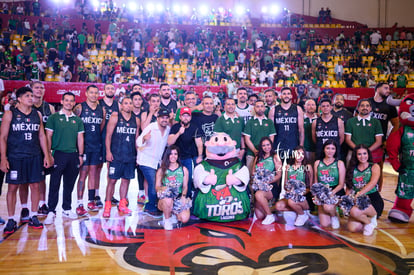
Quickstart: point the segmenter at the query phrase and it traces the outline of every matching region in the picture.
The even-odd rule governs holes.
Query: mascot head
[[[207,159],[218,160],[224,160],[232,158],[237,156],[236,147],[236,141],[232,140],[232,139],[228,134],[222,133],[214,133],[212,137],[207,141],[205,142]]]
[[[399,112],[399,117],[402,124],[407,126],[414,127],[414,94],[408,94],[402,101],[400,105]]]
[[[413,94],[409,94],[401,100],[394,99],[390,96],[388,97],[387,102],[389,104],[395,106],[399,106],[399,116],[400,122],[404,125],[412,127],[414,127],[414,92]]]

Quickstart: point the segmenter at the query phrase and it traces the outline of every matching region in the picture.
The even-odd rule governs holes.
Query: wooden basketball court
[[[359,233],[350,233],[345,230],[346,218],[341,218],[341,230],[325,230],[317,228],[317,221],[313,220],[300,228],[286,224],[280,214],[275,224],[265,226],[256,221],[249,232],[251,220],[228,223],[208,223],[192,220],[186,225],[171,231],[165,231],[160,224],[160,219],[155,219],[143,213],[140,207],[132,203],[137,196],[137,181],[131,182],[129,194],[133,216],[121,217],[113,206],[111,219],[103,219],[101,211],[86,218],[75,220],[62,219],[58,208],[58,217],[54,225],[45,226],[43,230],[29,229],[27,224],[21,224],[16,232],[8,236],[3,236],[0,245],[0,273],[5,274],[189,274],[315,274],[414,274],[414,218],[407,224],[395,224],[387,220],[387,214],[395,198],[394,191],[397,179],[396,175],[389,166],[385,166],[385,174],[384,187],[381,193],[385,202],[384,215],[379,219],[377,228],[372,236],[366,237]],[[7,184],[4,184],[0,201],[0,216],[7,219],[6,199]],[[76,207],[76,192],[74,192],[72,208]],[[105,187],[101,185],[101,198]],[[4,226],[0,226],[1,233]]]

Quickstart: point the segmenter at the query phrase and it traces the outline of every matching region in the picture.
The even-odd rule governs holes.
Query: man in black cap
[[[170,130],[169,122],[170,114],[169,110],[162,108],[158,112],[157,121],[151,123],[146,127],[136,141],[137,148],[138,146],[137,162],[144,176],[148,183],[148,196],[149,201],[145,206],[145,212],[153,216],[157,216],[162,213],[157,209],[157,197],[155,189],[155,180],[156,172],[166,146]]]

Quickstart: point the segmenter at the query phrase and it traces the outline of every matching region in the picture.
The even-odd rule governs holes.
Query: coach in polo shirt
[[[48,141],[49,150],[52,150],[55,164],[51,173],[48,200],[49,212],[44,224],[52,224],[56,216],[55,212],[58,201],[61,178],[63,177],[63,202],[62,206],[63,210],[62,216],[67,218],[76,219],[77,215],[71,211],[71,198],[75,182],[79,172],[79,167],[83,164],[84,144],[84,126],[82,120],[72,112],[75,102],[75,94],[68,92],[63,94],[61,102],[62,106],[62,110],[50,116],[46,124],[46,133]]]

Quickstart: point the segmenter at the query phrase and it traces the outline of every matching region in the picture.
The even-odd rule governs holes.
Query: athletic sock
[[[21,204],[21,208],[28,208],[28,204],[26,202],[25,204]]]
[[[78,200],[78,206],[81,205],[83,205],[83,200]]]
[[[43,206],[45,203],[45,201],[44,200],[40,200],[39,203],[39,207]]]
[[[89,190],[88,191],[88,200],[90,201],[94,201],[95,197],[95,189],[91,189]]]

